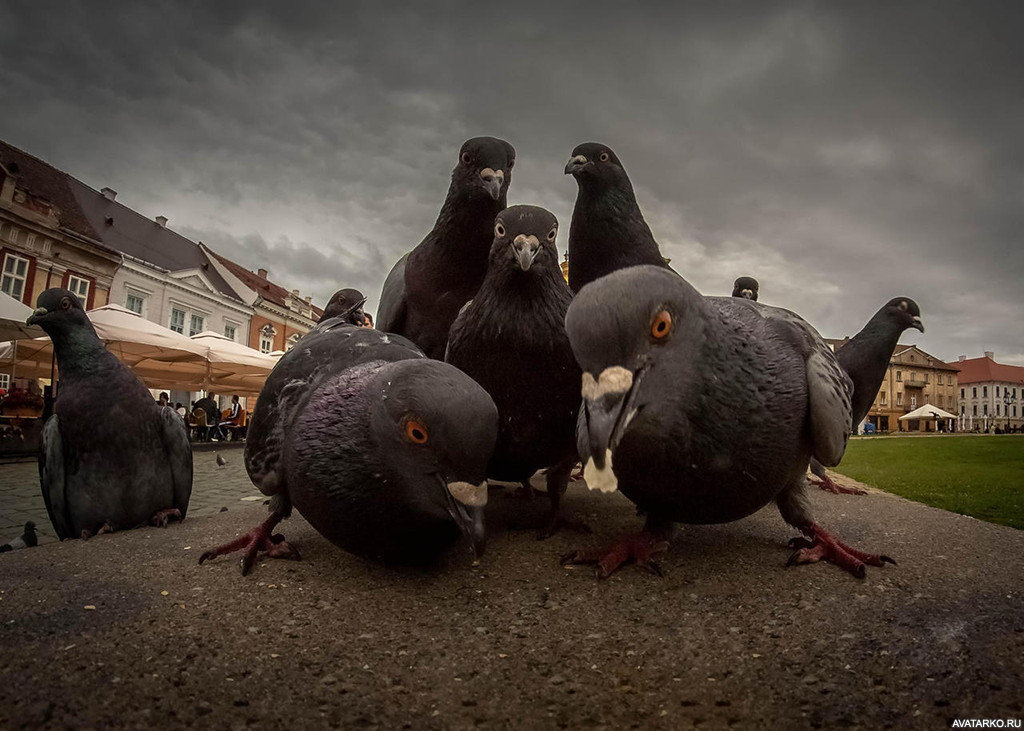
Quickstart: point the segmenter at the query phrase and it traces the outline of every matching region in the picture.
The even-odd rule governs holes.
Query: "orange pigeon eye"
[[[667,338],[671,332],[672,328],[672,318],[670,313],[666,310],[661,310],[654,317],[651,324],[651,335],[656,340],[663,340]]]
[[[414,419],[408,419],[405,424],[405,434],[409,440],[416,444],[424,444],[428,441],[429,437],[427,430],[420,422]]]

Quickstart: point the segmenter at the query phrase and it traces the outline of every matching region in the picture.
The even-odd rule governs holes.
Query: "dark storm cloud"
[[[916,341],[942,358],[991,349],[1024,362],[1021,328],[1024,212],[1024,93],[1021,9],[1014,3],[724,3],[690,4],[517,3],[494,12],[473,3],[440,3],[381,9],[377,3],[318,8],[240,3],[131,4],[115,10],[84,3],[4,5],[0,10],[0,136],[98,186],[111,185],[127,203],[150,215],[165,214],[178,229],[248,266],[269,268],[277,281],[324,301],[338,286],[357,286],[375,298],[391,263],[420,239],[433,223],[460,141],[477,133],[504,136],[518,148],[510,201],[545,205],[560,217],[563,249],[576,186],[560,172],[575,143],[596,139],[612,146],[628,168],[654,233],[681,273],[705,292],[727,293],[736,275],[758,276],[764,301],[800,310],[827,335],[853,334],[888,297],[903,293],[921,302],[929,332]]]

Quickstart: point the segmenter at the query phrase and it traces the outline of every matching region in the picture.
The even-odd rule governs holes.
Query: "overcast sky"
[[[167,215],[170,227],[253,269],[266,265],[274,280],[322,302],[340,286],[358,286],[375,308],[383,278],[397,258],[418,243],[434,222],[462,141],[477,134],[504,137],[518,150],[509,202],[543,205],[560,219],[559,249],[564,252],[576,186],[562,171],[574,145],[587,140],[608,144],[623,160],[652,231],[678,271],[705,294],[727,294],[738,275],[753,275],[761,281],[761,301],[797,310],[828,337],[852,336],[887,299],[901,294],[918,300],[928,332],[904,337],[943,359],[994,349],[1000,361],[1024,363],[1024,3],[849,2],[731,3],[516,2],[491,11],[478,2],[415,3],[402,10],[384,10],[381,3],[233,3],[48,3],[32,0],[0,4],[0,136],[94,186],[115,188],[123,202],[149,216]]]

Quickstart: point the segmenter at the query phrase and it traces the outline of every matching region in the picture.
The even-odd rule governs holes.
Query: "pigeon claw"
[[[199,559],[199,564],[203,564],[208,559],[242,550],[244,551],[240,562],[242,575],[247,575],[251,570],[260,552],[265,552],[268,557],[295,560],[301,560],[301,556],[296,548],[286,541],[283,535],[270,533],[282,519],[280,515],[274,514],[258,526],[232,541],[204,552]]]
[[[561,565],[590,564],[596,565],[596,576],[599,580],[607,578],[622,566],[631,561],[640,569],[661,577],[665,576],[659,564],[653,560],[654,555],[666,552],[670,543],[649,533],[643,532],[639,534],[626,536],[613,544],[599,549],[589,549],[572,551],[561,556],[560,561]]]
[[[843,543],[816,524],[810,523],[807,527],[800,529],[811,538],[798,537],[789,541],[790,548],[796,549],[787,562],[786,567],[824,561],[832,563],[858,578],[863,579],[866,575],[866,566],[882,567],[886,563],[896,564],[895,560],[885,555],[864,553]]]
[[[821,478],[817,480],[811,478],[810,483],[817,486],[824,491],[835,494],[867,495],[866,491],[858,488],[841,486],[830,478],[827,474]]]

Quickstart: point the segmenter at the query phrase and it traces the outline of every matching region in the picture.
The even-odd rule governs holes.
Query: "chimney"
[[[108,200],[113,202],[116,198],[117,192],[109,187],[105,187],[100,190],[100,193]]]
[[[966,355],[959,355],[958,360],[961,362],[966,360]]]
[[[311,304],[311,296],[306,296],[304,299],[304,300],[307,305]]]
[[[263,268],[259,268],[257,272],[257,275],[262,279],[267,279],[268,273],[267,269]]]
[[[994,351],[984,351],[984,356],[989,359],[994,360]]]
[[[161,215],[155,217],[155,221],[162,227],[166,227],[168,221],[167,217]]]

